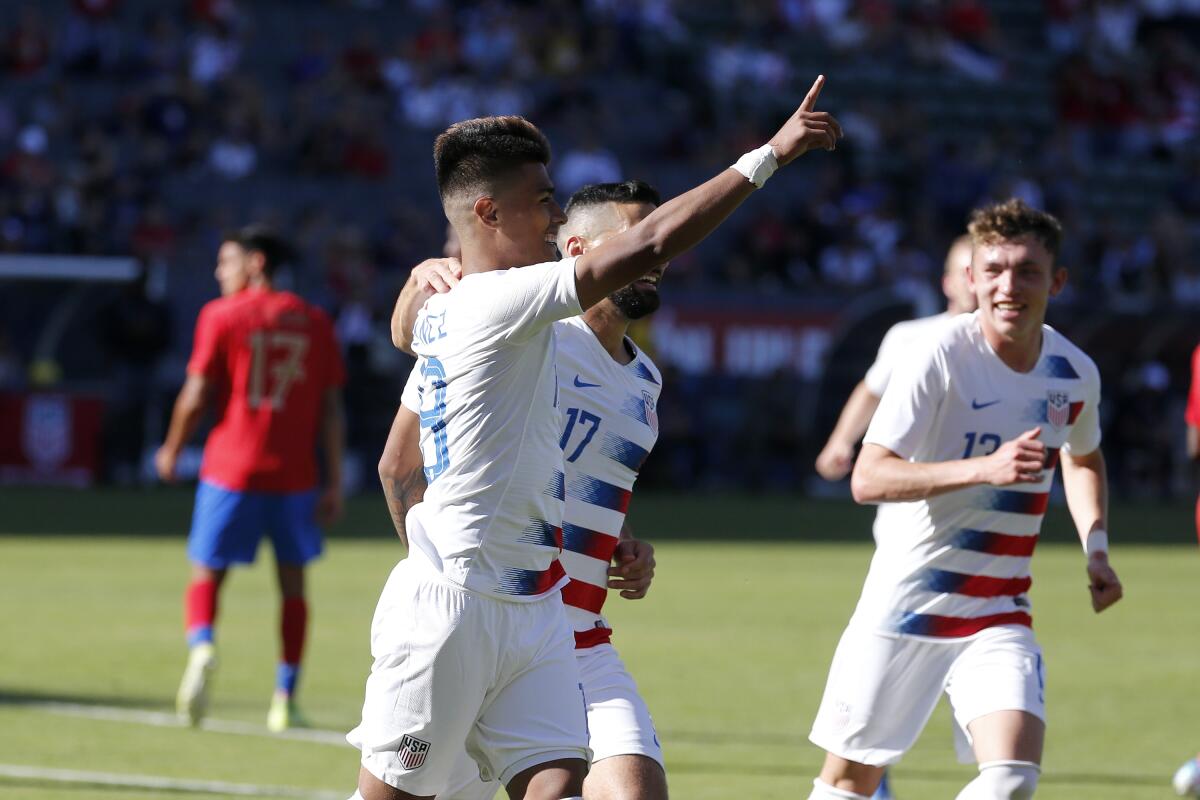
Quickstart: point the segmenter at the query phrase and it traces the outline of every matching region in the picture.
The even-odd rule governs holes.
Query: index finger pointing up
[[[800,106],[800,110],[805,111],[812,111],[815,107],[816,101],[825,83],[825,76],[819,74]]]

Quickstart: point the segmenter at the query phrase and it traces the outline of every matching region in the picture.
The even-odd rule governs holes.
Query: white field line
[[[60,715],[108,721],[132,723],[163,727],[185,728],[190,726],[173,713],[115,707],[46,701],[14,702],[11,705]],[[278,733],[269,732],[264,726],[242,721],[215,719],[204,719],[199,726],[201,730],[239,735],[257,736],[267,738],[278,738],[317,743],[349,746],[342,732],[324,729],[291,729]]]
[[[258,797],[272,797],[295,798],[299,800],[345,800],[346,794],[342,792],[311,790],[282,786],[261,785],[202,780],[178,779],[160,776],[84,771],[6,764],[0,764],[0,778],[20,779],[58,783],[140,789]]]

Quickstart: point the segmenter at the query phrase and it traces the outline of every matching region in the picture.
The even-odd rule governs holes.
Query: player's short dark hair
[[[563,210],[569,217],[572,209],[611,203],[650,204],[656,206],[661,205],[660,193],[648,183],[635,179],[631,179],[622,182],[590,184],[582,187],[571,196]]]
[[[1037,239],[1056,260],[1058,255],[1062,234],[1061,224],[1053,215],[1030,206],[1017,197],[1005,201],[984,206],[973,211],[968,226],[974,245],[989,244],[1004,240],[1012,240],[1028,234]]]
[[[239,245],[247,252],[260,252],[264,257],[264,271],[269,277],[282,265],[294,261],[295,251],[278,233],[268,226],[255,223],[230,232],[224,235],[222,242],[232,242]]]
[[[528,163],[549,164],[551,157],[551,148],[547,139],[535,125],[521,116],[493,116],[462,121],[452,125],[436,138],[433,152],[437,186],[442,200],[465,189],[491,191],[497,181]]]

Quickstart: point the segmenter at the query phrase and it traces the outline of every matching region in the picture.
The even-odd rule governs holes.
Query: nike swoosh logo
[[[581,380],[580,376],[577,375],[574,379],[574,386],[578,388],[593,388],[600,387],[602,384],[594,383],[589,383]]]
[[[972,402],[972,410],[980,410],[999,403],[1002,401],[999,399],[985,403],[981,403],[973,399]]]

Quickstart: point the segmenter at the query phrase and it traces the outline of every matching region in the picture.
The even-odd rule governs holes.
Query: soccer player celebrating
[[[891,327],[883,337],[874,362],[864,377],[855,387],[842,410],[832,433],[816,460],[815,468],[824,480],[839,481],[849,474],[854,462],[855,449],[866,430],[894,370],[914,345],[926,339],[959,314],[973,312],[977,306],[974,294],[967,284],[966,269],[970,264],[972,249],[970,237],[963,235],[953,242],[946,256],[942,281],[943,292],[948,301],[946,311],[938,315],[899,322]]]
[[[321,525],[338,517],[342,506],[341,473],[344,437],[341,390],[345,374],[331,323],[325,313],[291,293],[272,288],[272,273],[286,256],[287,247],[268,230],[254,225],[225,237],[219,251],[216,276],[223,297],[205,304],[198,318],[186,381],[177,399],[165,441],[154,459],[160,479],[174,481],[178,456],[210,405],[218,419],[206,442],[188,545],[193,574],[184,599],[189,657],[176,699],[179,714],[196,725],[205,712],[210,682],[216,666],[214,631],[219,590],[232,563],[253,563],[261,536],[269,532],[274,547],[282,602],[281,619],[282,652],[267,723],[274,732],[301,724],[293,704],[307,628],[305,565],[322,553]],[[324,487],[318,494],[317,445],[325,454]]]
[[[563,410],[563,432],[559,443],[565,457],[565,500],[562,561],[570,581],[562,591],[568,619],[574,629],[575,651],[584,693],[593,762],[583,789],[587,799],[666,800],[667,789],[662,752],[647,706],[610,641],[612,630],[601,612],[610,587],[629,600],[644,597],[653,574],[653,547],[633,538],[623,520],[637,472],[658,437],[656,407],[662,376],[649,358],[626,337],[630,322],[653,313],[660,304],[658,286],[667,265],[662,265],[595,305],[582,316],[555,323],[557,372],[561,376],[560,405]],[[558,240],[562,254],[578,256],[647,217],[660,202],[658,192],[640,180],[584,186],[571,197],[565,208],[568,221],[559,229]],[[417,446],[419,402],[413,385],[398,416],[397,426],[408,426],[407,440],[392,437],[380,466],[384,485],[421,473],[421,456]],[[421,265],[418,280],[398,302],[398,309],[411,309],[411,292],[449,291],[462,275],[459,262],[438,260]],[[480,781],[476,765],[463,753],[445,797],[455,800],[492,800],[500,786]],[[410,320],[400,318],[392,335],[403,350],[411,341]]]
[[[557,557],[563,546],[562,516],[565,493],[553,322],[579,314],[706,237],[779,166],[816,147],[832,149],[841,133],[835,119],[814,109],[822,78],[772,140],[704,184],[662,205],[642,221],[578,256],[557,260],[557,231],[564,221],[546,171],[550,147],[538,129],[520,117],[493,117],[457,123],[438,137],[434,150],[439,195],[461,243],[464,276],[454,290],[428,299],[416,317],[412,347],[418,356],[421,444],[428,490],[406,519],[411,554],[397,565],[383,590],[372,626],[373,667],[367,682],[361,723],[348,737],[363,753],[357,794],[369,800],[424,798],[443,794],[464,743],[485,780],[500,780],[513,800],[579,798],[590,752],[572,633],[557,594],[568,579]],[[594,486],[597,501],[608,500],[614,487]]]
[[[886,766],[897,761],[916,739],[944,690],[979,765],[979,776],[963,789],[958,800],[1032,797],[1038,780],[1045,728],[1042,653],[1031,631],[1029,566],[1057,464],[1061,458],[1067,501],[1085,551],[1092,606],[1099,613],[1121,598],[1122,586],[1108,562],[1106,473],[1099,442],[1099,376],[1093,361],[1044,322],[1047,301],[1064,287],[1068,274],[1055,260],[1062,231],[1056,219],[1016,200],[976,210],[968,227],[975,247],[967,278],[980,306],[976,314],[959,316],[894,374],[871,422],[851,479],[857,502],[897,504],[877,538],[877,547],[858,607],[836,650],[824,696],[810,738],[828,753],[810,798],[865,798],[874,791]]]

